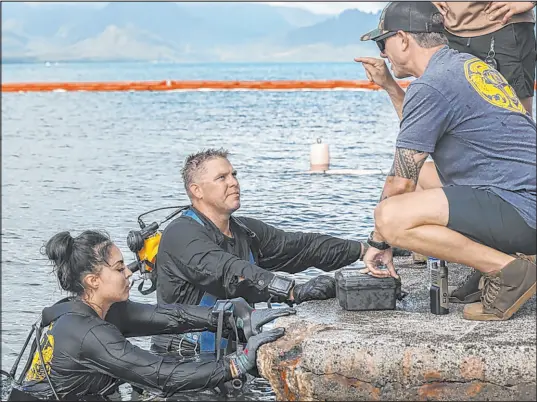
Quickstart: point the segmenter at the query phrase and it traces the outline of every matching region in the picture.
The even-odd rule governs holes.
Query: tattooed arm
[[[397,195],[415,191],[421,169],[429,154],[425,152],[403,148],[396,148],[396,150],[392,167],[386,179],[384,187],[380,198],[379,203],[388,198]],[[385,240],[375,231],[374,240],[381,242]]]

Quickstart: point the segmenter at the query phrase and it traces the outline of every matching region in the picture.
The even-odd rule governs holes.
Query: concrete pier
[[[258,365],[261,375],[270,382],[278,400],[536,400],[536,301],[534,296],[508,321],[485,322],[469,321],[462,318],[463,305],[451,304],[449,315],[437,316],[429,312],[429,280],[425,265],[412,264],[412,257],[396,258],[395,264],[402,278],[403,290],[410,292],[406,299],[397,302],[396,311],[350,312],[344,311],[335,300],[308,302],[297,307],[298,315],[279,319],[275,324],[287,328],[286,336],[271,344],[263,346],[258,353]],[[462,284],[469,268],[448,262],[450,285]]]

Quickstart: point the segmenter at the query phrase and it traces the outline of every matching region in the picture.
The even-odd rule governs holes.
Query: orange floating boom
[[[305,81],[291,80],[269,81],[186,81],[165,80],[161,81],[140,81],[118,82],[38,82],[2,83],[2,92],[35,92],[66,91],[154,91],[210,89],[215,90],[284,90],[307,89],[313,90],[334,89],[354,89],[379,90],[380,87],[368,81],[334,80],[315,80]],[[398,82],[403,88],[408,86],[409,81]]]
[[[139,81],[117,82],[36,82],[6,83],[2,84],[2,92],[37,92],[64,91],[158,91],[181,90],[197,90],[201,89],[220,90],[289,90],[304,89],[313,90],[338,89],[352,89],[379,90],[380,87],[368,81],[362,80],[313,80],[307,81],[291,80],[269,81],[203,81],[199,80],[189,81],[165,80],[161,81]],[[399,85],[405,89],[411,81],[398,81]],[[533,86],[537,91],[537,82]]]

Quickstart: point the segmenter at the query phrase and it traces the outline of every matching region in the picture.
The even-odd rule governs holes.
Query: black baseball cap
[[[403,1],[399,2],[390,2],[384,9],[381,14],[378,28],[375,29],[361,36],[361,41],[373,40],[375,41],[383,39],[385,34],[392,32],[402,31],[415,33],[444,32],[444,28],[443,23],[433,23],[433,15],[440,14],[439,10],[429,1],[412,2],[408,1]]]

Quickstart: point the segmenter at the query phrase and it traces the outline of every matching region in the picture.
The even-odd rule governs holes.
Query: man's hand
[[[394,85],[398,85],[392,75],[383,59],[367,57],[359,57],[354,59],[356,63],[357,62],[362,63],[369,81],[378,85],[383,89],[387,90],[394,86]]]
[[[448,3],[449,2],[432,2],[437,8],[441,14],[445,17],[446,17],[450,10]]]
[[[363,261],[366,266],[367,267],[360,271],[362,273],[369,273],[373,276],[381,278],[393,276],[395,278],[399,278],[399,277],[395,270],[393,263],[393,256],[392,247],[385,250],[379,250],[373,247],[369,247],[363,259]],[[379,269],[378,265],[385,265],[389,270]]]
[[[291,300],[298,304],[306,301],[315,300],[324,300],[336,297],[336,283],[333,277],[322,274],[314,278],[303,284],[295,285],[292,291],[293,296]]]
[[[523,13],[528,11],[532,9],[536,5],[532,2],[507,2],[491,1],[485,9],[485,13],[487,14],[490,21],[493,21],[501,19],[502,24],[507,24],[510,18],[514,15]]]
[[[364,67],[367,76],[370,82],[377,84],[387,92],[393,104],[399,119],[402,119],[402,112],[405,93],[401,87],[397,83],[388,69],[384,60],[376,58],[364,57],[359,57],[355,59],[355,61],[361,63]]]

